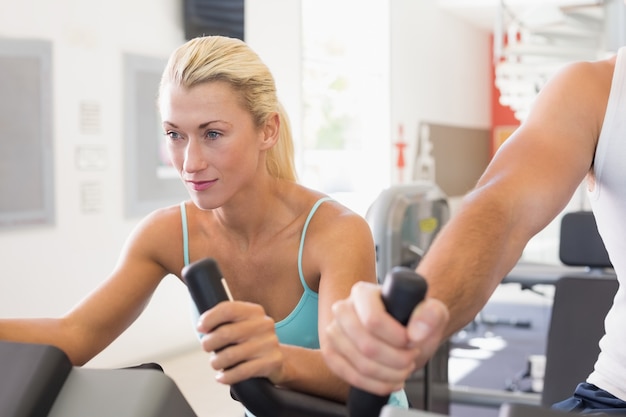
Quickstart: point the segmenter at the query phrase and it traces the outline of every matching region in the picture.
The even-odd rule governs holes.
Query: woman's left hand
[[[211,366],[217,371],[216,380],[225,384],[231,384],[254,377],[266,377],[276,384],[280,383],[282,375],[283,361],[283,356],[274,326],[274,320],[267,316],[262,306],[258,304],[238,301],[220,303],[201,315],[196,329],[204,335],[201,340],[201,345],[206,352],[214,352],[210,360]]]

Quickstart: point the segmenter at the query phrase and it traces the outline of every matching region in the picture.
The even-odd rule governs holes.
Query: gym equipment
[[[87,415],[101,417],[113,415],[123,417],[158,417],[172,415],[187,417],[196,416],[172,380],[161,372],[150,370],[123,369],[113,370],[89,369],[72,367],[65,354],[53,346],[0,342],[0,414],[18,417],[75,417]],[[584,276],[562,277],[556,284],[555,300],[549,338],[544,390],[540,401],[533,395],[503,392],[498,395],[474,389],[466,390],[461,387],[450,387],[446,394],[455,402],[470,404],[500,406],[500,417],[554,417],[566,414],[544,407],[570,396],[576,383],[584,380],[597,356],[597,341],[601,336],[603,318],[617,287],[616,277],[607,271],[605,276],[598,276],[594,269]],[[259,417],[288,415],[309,417],[348,416],[347,406],[332,401],[274,387],[269,381],[259,384],[254,381],[245,381],[232,390],[234,396]],[[445,415],[416,409],[406,410],[384,406],[379,417],[440,417]],[[204,305],[212,305],[228,297],[223,287],[214,280],[214,292],[203,293],[206,298],[195,302]],[[204,280],[221,276],[216,265],[212,273],[199,269],[199,276]],[[431,379],[425,378],[425,396],[438,396]],[[586,366],[582,374],[566,378],[566,373],[580,364]],[[573,347],[583,348],[596,348],[592,353],[573,352]],[[193,294],[202,293],[193,289],[193,280],[186,278]],[[563,351],[576,356],[576,361],[569,361]],[[589,330],[580,331],[580,324],[591,325]],[[586,335],[582,341],[570,339],[582,334]],[[393,280],[385,277],[383,286],[389,285]],[[594,298],[594,303],[587,303],[590,293]],[[566,348],[560,348],[554,343],[564,343]],[[577,322],[575,331],[568,328]],[[590,311],[598,306],[602,311]],[[566,361],[558,365],[558,359]]]
[[[597,228],[594,215],[591,211],[572,211],[564,214],[561,218],[559,248],[559,258],[562,264],[556,265],[520,261],[503,279],[501,283],[517,283],[524,289],[534,291],[535,285],[554,285],[562,277],[568,275],[576,275],[585,276],[591,274],[601,276],[614,276],[611,263]],[[527,324],[528,328],[532,323],[518,318],[497,318],[488,324],[516,326],[521,328],[520,324]],[[479,316],[477,320],[485,319]]]
[[[382,281],[382,272],[396,265],[415,267],[442,226],[447,222],[449,214],[445,196],[437,186],[427,181],[421,181],[416,183],[393,186],[383,191],[368,210],[366,217],[372,229],[377,252],[378,279]],[[503,283],[518,283],[525,289],[532,289],[539,284],[555,285],[564,276],[616,278],[598,232],[592,211],[576,211],[563,214],[561,222],[559,256],[563,265],[551,265],[521,262],[503,279]],[[406,385],[407,394],[414,408],[447,414],[449,403],[483,406],[497,408],[504,403],[522,404],[529,407],[543,404],[542,394],[516,392],[461,386],[449,386],[447,382],[447,346],[443,346],[422,371],[410,377]],[[524,322],[516,318],[497,318],[498,324],[516,324]],[[549,364],[545,374],[550,374]]]
[[[522,404],[507,404],[502,405],[499,411],[499,417],[561,417],[579,415],[579,414],[565,412],[544,407]]]
[[[548,336],[546,354],[546,366],[544,376],[544,386],[541,396],[541,404],[546,407],[572,396],[578,383],[583,382],[591,372],[600,351],[599,342],[604,333],[604,319],[611,306],[618,287],[618,282],[615,276],[589,276],[585,277],[576,275],[563,277],[557,281]]]
[[[173,381],[160,371],[149,369],[93,369],[73,367],[64,352],[54,346],[0,341],[0,415],[15,417],[114,417],[197,417],[192,409]]]
[[[589,211],[575,211],[564,214],[561,221],[560,237],[559,256],[562,263],[566,265],[584,267],[590,270],[603,270],[613,267],[601,237],[598,232],[597,226],[593,212]]]
[[[277,388],[266,378],[253,378],[231,385],[231,394],[249,410],[258,417],[282,416],[297,417],[365,417],[369,415],[377,416],[388,398],[376,396],[357,389],[351,390],[348,407],[344,404],[298,392]],[[190,264],[183,269],[183,277],[188,286],[191,296],[199,311],[204,312],[219,303],[230,299],[229,292],[215,259],[207,258]],[[406,323],[415,305],[425,296],[426,284],[424,280],[408,268],[394,268],[386,278],[382,290],[383,302],[393,316]]]
[[[400,409],[392,407],[385,406],[381,412],[380,417],[446,417],[446,415],[432,412],[412,409],[407,410],[405,409]]]
[[[376,247],[377,261],[377,275],[380,283],[388,272],[395,266],[415,267],[427,250],[438,232],[449,219],[450,213],[446,197],[437,185],[429,181],[417,181],[412,183],[392,186],[382,191],[368,209],[365,217],[371,229]]]
[[[0,375],[0,415],[15,417],[82,417],[86,415],[94,417],[171,417],[197,417],[172,380],[159,371],[147,369],[123,369],[109,370],[72,367],[64,353],[53,346],[0,341],[0,365],[3,371]],[[556,417],[570,414],[541,407],[522,404],[503,404],[500,410],[500,417]],[[301,414],[298,410],[286,410],[286,414],[265,414],[280,415],[322,417],[329,415],[323,408],[325,400],[303,394],[300,398],[305,400],[307,404],[313,404],[314,408]],[[445,415],[412,409],[408,410],[384,406],[379,417],[445,417]],[[244,392],[244,403],[251,396],[258,396],[260,400],[281,401],[288,404],[282,397],[289,392],[272,387],[271,393],[259,392],[253,386],[253,390]]]
[[[377,274],[379,282],[383,282],[386,273],[397,265],[414,269],[429,248],[437,234],[449,219],[450,212],[446,195],[433,181],[419,180],[406,184],[394,185],[382,191],[367,210],[366,219],[371,228],[376,248]],[[406,381],[405,389],[412,408],[448,414],[449,408],[448,369],[449,343],[445,341],[424,368],[416,372]]]
[[[554,284],[555,289],[546,347],[546,362],[542,392],[538,394],[517,392],[513,393],[471,388],[465,394],[456,387],[451,387],[450,399],[456,403],[497,407],[504,403],[516,403],[516,413],[509,416],[518,416],[523,404],[530,410],[538,406],[545,408],[572,395],[577,384],[584,381],[591,372],[600,350],[598,343],[604,332],[604,319],[612,304],[618,285],[616,277],[596,228],[592,212],[572,212],[563,216],[561,231],[560,257],[565,266],[552,269],[535,265],[534,273],[521,278],[523,285]]]
[[[384,281],[382,287],[382,297],[386,310],[398,321],[406,327],[413,310],[419,302],[421,302],[425,296],[427,289],[426,281],[420,276],[415,273],[412,269],[404,267],[394,267]],[[348,404],[349,416],[368,417],[377,417],[381,409],[389,401],[389,395],[385,396],[380,396],[372,394],[358,388],[353,387],[349,393]]]
[[[579,415],[533,405],[509,403],[504,403],[499,409],[498,417],[559,417]],[[416,410],[405,410],[386,406],[383,409],[379,417],[446,417],[445,415]]]
[[[591,211],[572,211],[564,214],[561,220],[559,250],[559,255],[562,265],[556,265],[522,262],[518,263],[502,282],[520,284],[522,289],[534,290],[535,285],[553,285],[556,289],[548,338],[543,392],[541,394],[478,389],[473,387],[451,387],[450,401],[459,404],[486,406],[496,408],[507,402],[529,405],[549,405],[572,394],[576,383],[584,380],[591,370],[599,351],[597,343],[603,333],[603,319],[611,304],[611,300],[606,300],[616,284],[616,276],[601,238],[598,232],[594,216]],[[569,329],[573,326],[583,326],[587,329],[587,322],[592,327],[584,332],[569,332],[564,335],[560,329]],[[498,324],[514,324],[522,321],[517,318],[497,318]],[[584,301],[591,294],[597,294],[601,302],[588,303]],[[579,355],[584,358],[592,358],[589,364],[587,359],[581,361],[571,359]],[[570,291],[558,290],[562,286],[572,287]],[[586,290],[577,295],[580,286],[587,286]],[[571,340],[577,336],[583,337],[583,340]],[[563,387],[564,382],[569,380],[569,386]],[[570,281],[578,277],[583,281]],[[580,305],[585,305],[585,309],[580,309]]]
[[[564,214],[561,219],[559,247],[559,259],[563,265],[552,265],[520,261],[502,281],[504,283],[519,283],[523,289],[531,289],[536,285],[542,284],[547,285],[554,285],[561,277],[578,275],[583,276],[615,276],[612,265],[603,242],[598,232],[594,214],[590,211],[572,211]]]
[[[0,368],[3,376],[0,380],[0,415],[20,417],[46,415],[50,410],[66,379],[72,368],[71,364],[63,352],[58,349],[18,343],[0,342]]]
[[[148,368],[132,369],[92,369],[73,367],[64,353],[54,346],[0,341],[0,415],[15,417],[115,417],[198,417],[191,408],[172,380],[160,371]],[[240,393],[243,404],[250,409],[248,399],[255,404],[264,401],[281,405],[278,410],[268,408],[269,413],[257,417],[288,415],[295,417],[305,416],[318,417],[337,415],[348,417],[345,405],[339,414],[334,414],[336,404],[320,398],[271,387],[249,384]],[[500,417],[555,417],[572,414],[522,404],[504,404],[500,409]],[[384,417],[445,417],[445,415],[413,409],[407,410],[385,405],[377,416]],[[304,405],[295,404],[293,400],[304,400]],[[330,411],[324,408],[333,403]]]

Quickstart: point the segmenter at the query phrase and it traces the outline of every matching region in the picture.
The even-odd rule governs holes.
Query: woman
[[[329,371],[318,349],[326,343],[324,329],[331,320],[331,304],[346,297],[356,281],[375,282],[375,250],[370,230],[364,219],[326,196],[297,184],[293,161],[293,142],[286,117],[277,99],[273,77],[257,55],[239,40],[222,37],[202,37],[187,42],[173,53],[162,76],[158,102],[169,155],[191,197],[190,201],[157,210],[141,221],[127,241],[115,269],[105,282],[63,317],[54,319],[0,321],[0,339],[55,345],[65,351],[76,366],[86,363],[114,340],[139,316],[162,279],[170,273],[180,278],[184,265],[208,257],[216,258],[236,302],[220,304],[200,316],[197,327],[204,351],[215,352],[210,359],[220,383],[231,384],[253,377],[266,377],[276,385],[341,401],[346,400],[349,386]],[[407,404],[402,391],[391,402]]]

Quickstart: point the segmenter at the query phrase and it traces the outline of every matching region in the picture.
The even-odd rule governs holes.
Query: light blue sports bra
[[[304,278],[302,270],[302,258],[305,238],[309,223],[320,205],[325,201],[331,200],[331,197],[323,197],[314,204],[305,222],[302,232],[298,254],[298,270],[300,281],[303,287],[304,291],[300,300],[292,312],[282,320],[275,323],[276,334],[281,343],[299,346],[314,349],[319,349],[318,320],[318,294],[309,288]],[[184,202],[180,203],[183,231],[183,239],[184,261],[186,266],[190,263],[189,255],[188,232],[186,210]]]
[[[301,236],[298,254],[298,270],[300,281],[304,290],[303,294],[297,305],[287,317],[275,324],[276,335],[281,343],[313,349],[319,349],[318,318],[318,294],[309,288],[304,278],[302,268],[302,260],[305,237],[310,221],[321,204],[326,201],[333,200],[329,197],[323,197],[314,204],[305,222]],[[190,262],[189,254],[188,231],[185,203],[181,201],[180,206],[182,222],[184,261],[186,267]],[[408,400],[403,389],[391,394],[388,404],[408,409]],[[196,308],[192,306],[193,319],[194,327],[200,315]],[[247,416],[252,414],[246,411]]]

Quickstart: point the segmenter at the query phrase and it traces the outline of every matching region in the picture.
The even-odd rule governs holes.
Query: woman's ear
[[[264,150],[270,149],[277,142],[279,137],[280,123],[280,115],[276,112],[270,115],[267,119],[262,129],[262,138],[261,149]]]

